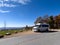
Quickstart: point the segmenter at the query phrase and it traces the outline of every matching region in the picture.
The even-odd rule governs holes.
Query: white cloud
[[[9,4],[4,4],[5,7],[15,7],[17,5]]]
[[[29,2],[31,2],[31,0],[0,0],[0,7],[16,7],[16,5],[12,4],[14,3],[18,3],[24,5],[28,3]],[[9,2],[13,2],[13,3],[7,3]]]
[[[25,4],[24,5],[28,3],[29,2],[31,2],[31,0],[12,0],[10,1],[16,2],[21,4]]]
[[[1,10],[0,9],[0,13],[7,13],[11,11]]]
[[[0,7],[16,7],[16,5],[10,4],[4,3],[6,4],[1,3],[3,4],[0,3]]]
[[[5,1],[9,1],[7,0],[2,1],[0,1],[0,7],[16,7],[16,5],[12,4],[5,3],[3,2]]]
[[[25,5],[29,2],[31,2],[31,0],[0,0],[0,7],[16,7],[18,5],[16,3],[23,5]],[[7,13],[11,11],[4,10],[0,10],[0,13]]]
[[[8,0],[3,0],[6,1],[10,1]]]
[[[28,4],[26,3],[31,1],[30,0],[19,0],[19,3],[24,4]]]

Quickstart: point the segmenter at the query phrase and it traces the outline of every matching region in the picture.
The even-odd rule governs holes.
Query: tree
[[[60,14],[57,16],[55,16],[55,23],[57,28],[60,28]]]
[[[46,15],[44,15],[43,20],[43,22],[48,23],[49,19],[49,17],[46,13]]]
[[[49,18],[48,15],[43,16],[45,17],[38,17],[34,23],[36,24],[39,23],[48,23]]]
[[[42,23],[42,17],[38,17],[34,23],[37,24],[38,23]]]
[[[27,26],[26,24],[25,30],[29,30],[28,24]]]
[[[54,28],[54,20],[53,16],[48,17],[50,18],[49,21],[50,28]]]

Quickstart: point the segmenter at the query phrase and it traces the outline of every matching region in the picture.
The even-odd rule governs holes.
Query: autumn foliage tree
[[[55,23],[57,28],[60,28],[60,15],[56,16],[55,17]]]
[[[44,16],[44,18],[40,17],[38,17],[34,23],[36,24],[37,23],[48,23],[50,26],[50,28],[60,28],[60,14],[56,16],[51,16],[47,17],[49,16]]]

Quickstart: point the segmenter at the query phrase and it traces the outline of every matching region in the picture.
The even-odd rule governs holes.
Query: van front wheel
[[[50,30],[46,29],[47,32]]]

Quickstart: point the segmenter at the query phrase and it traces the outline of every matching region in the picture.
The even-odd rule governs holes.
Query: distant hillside
[[[25,28],[26,27],[0,27],[0,30],[21,30]]]

